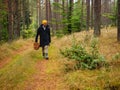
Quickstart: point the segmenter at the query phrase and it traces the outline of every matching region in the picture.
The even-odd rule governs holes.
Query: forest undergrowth
[[[120,88],[120,45],[117,41],[116,39],[117,35],[116,32],[116,28],[111,28],[111,27],[107,29],[109,30],[104,29],[100,30],[102,31],[100,38],[98,38],[97,47],[98,50],[101,55],[105,58],[105,62],[107,62],[107,67],[102,67],[91,70],[87,69],[80,69],[82,68],[76,69],[74,67],[76,62],[73,60],[63,56],[60,52],[60,50],[64,50],[66,48],[70,49],[74,42],[73,38],[77,39],[75,41],[80,43],[85,42],[89,44],[90,44],[90,41],[93,36],[92,35],[93,31],[91,29],[89,32],[83,31],[79,33],[78,32],[71,35],[63,36],[62,38],[52,37],[52,42],[49,48],[49,58],[51,58],[47,61],[42,58],[41,53],[41,48],[37,51],[36,52],[33,48],[33,39],[24,40],[16,41],[8,45],[6,44],[2,44],[4,45],[0,46],[0,50],[3,50],[0,53],[1,59],[0,57],[1,62],[5,62],[7,59],[5,58],[9,58],[8,62],[1,66],[0,71],[0,89],[3,90],[18,90],[16,89],[23,90],[74,90],[119,90]],[[89,48],[86,48],[87,52]],[[26,45],[26,47],[23,46]]]

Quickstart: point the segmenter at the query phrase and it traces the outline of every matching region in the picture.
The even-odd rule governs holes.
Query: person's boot
[[[48,56],[47,58],[44,59],[49,60]]]
[[[48,53],[45,53],[45,59],[48,60],[49,60],[48,55]]]
[[[44,59],[45,57],[45,53],[42,53],[43,57]]]

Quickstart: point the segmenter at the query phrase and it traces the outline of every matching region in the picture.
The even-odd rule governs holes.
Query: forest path
[[[61,88],[60,83],[62,83],[60,74],[54,73],[49,73],[51,72],[47,71],[48,69],[47,65],[48,63],[51,64],[49,63],[51,62],[47,61],[43,60],[45,61],[40,61],[38,62],[36,67],[37,71],[36,74],[33,75],[26,83],[25,90],[64,90],[59,88]]]
[[[35,66],[36,70],[35,74],[32,75],[25,83],[25,88],[23,89],[28,90],[65,90],[63,82],[64,82],[63,80],[63,76],[61,72],[61,66],[63,66],[59,63],[61,63],[60,58],[61,60],[60,56],[59,49],[57,46],[59,45],[56,45],[56,43],[52,43],[50,47],[49,48],[49,60],[46,60],[42,58],[38,60],[38,61]],[[41,47],[39,51],[36,52],[39,52],[41,55]],[[54,40],[52,41],[54,42]]]
[[[24,47],[22,47],[18,50],[14,52],[13,53],[14,56],[9,58],[8,62],[3,65],[3,68],[1,65],[0,72],[0,86],[1,90],[21,90],[64,90],[63,77],[62,73],[61,72],[61,64],[60,57],[59,48],[57,48],[55,43],[50,44],[52,45],[49,48],[49,58],[51,59],[47,60],[43,59],[42,55],[41,54],[41,48],[38,50],[37,51],[33,49],[33,40],[29,40]],[[52,41],[54,42],[54,40]]]

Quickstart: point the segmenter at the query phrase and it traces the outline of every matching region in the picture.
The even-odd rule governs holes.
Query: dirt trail
[[[35,68],[36,68],[37,72],[30,78],[25,82],[25,90],[67,90],[63,88],[66,86],[64,86],[63,81],[63,77],[59,69],[60,65],[59,67],[60,63],[59,65],[59,60],[56,60],[56,57],[58,57],[57,55],[58,53],[56,51],[58,50],[54,44],[53,42],[52,44],[49,49],[50,49],[51,53],[50,58],[49,60],[43,60],[45,59],[41,60],[38,60],[38,61]],[[55,54],[53,53],[57,53]]]
[[[35,74],[27,81],[26,85],[25,90],[64,90],[61,85],[62,82],[60,74],[56,73],[54,73],[50,74],[46,72],[47,68],[48,68],[47,65],[49,62],[48,60],[41,60],[43,61],[39,61],[36,66],[36,68],[38,72],[35,73],[37,74]]]
[[[60,66],[55,65],[58,63],[59,63],[59,62],[55,60],[55,56],[53,54],[50,59],[51,60],[37,60],[36,64],[34,65],[36,66],[33,65],[35,68],[36,69],[34,74],[30,76],[30,77],[26,79],[27,80],[22,82],[24,83],[23,87],[21,87],[21,85],[19,86],[18,84],[18,89],[20,90],[22,89],[19,89],[24,87],[25,88],[21,90],[63,90],[64,90],[63,85],[62,87],[63,83],[62,76],[59,71],[58,68]],[[19,54],[20,56],[24,54],[26,51],[26,55],[30,52],[32,52],[33,48],[31,47],[33,47],[31,43],[34,43],[32,42],[28,42],[30,43],[26,43],[26,45],[22,47],[18,50],[13,52],[13,55],[15,55]],[[10,57],[8,57],[6,61],[7,62],[0,63],[1,67],[3,67],[11,62],[12,58]],[[55,51],[52,47],[51,51],[52,49],[52,55],[54,51],[55,54]]]

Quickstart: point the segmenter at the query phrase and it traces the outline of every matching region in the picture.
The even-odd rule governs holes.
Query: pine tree
[[[68,32],[71,33],[72,31],[72,25],[71,22],[72,24],[71,20],[73,9],[73,0],[69,0],[69,4],[68,15]]]
[[[118,28],[117,35],[117,39],[120,43],[120,0],[118,0],[117,4],[118,2]]]
[[[101,34],[100,28],[101,24],[101,0],[94,0],[94,36],[100,36]]]
[[[90,0],[86,0],[87,12],[87,17],[86,21],[87,23],[86,25],[87,29],[86,27],[87,31],[89,30],[90,20]]]

